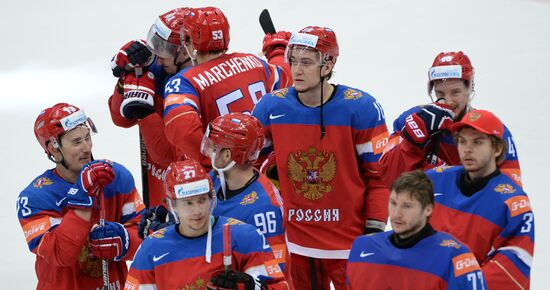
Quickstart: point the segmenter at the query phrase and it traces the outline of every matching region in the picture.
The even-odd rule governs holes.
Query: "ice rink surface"
[[[470,57],[476,69],[474,106],[492,111],[498,115],[513,133],[522,169],[524,187],[530,197],[536,220],[536,245],[531,284],[533,289],[543,289],[550,281],[550,252],[548,248],[550,241],[550,181],[544,172],[549,164],[550,124],[548,110],[550,106],[550,0],[521,0],[449,1],[445,0],[345,1],[138,1],[121,0],[114,1],[36,1],[22,0],[0,2],[0,28],[2,39],[0,47],[0,121],[1,125],[0,160],[1,183],[5,189],[0,196],[0,279],[3,289],[35,289],[34,255],[29,252],[16,215],[15,204],[18,193],[34,178],[52,165],[36,141],[33,132],[33,123],[41,109],[63,101],[82,107],[99,127],[99,134],[94,137],[94,157],[115,160],[127,166],[133,173],[140,189],[139,145],[137,129],[124,129],[113,126],[106,104],[117,80],[110,73],[109,62],[115,51],[130,39],[145,38],[150,26],[158,15],[178,6],[217,6],[223,10],[231,25],[230,51],[260,52],[263,33],[258,24],[258,15],[263,8],[269,8],[277,29],[296,31],[307,25],[329,26],[335,30],[340,44],[340,53],[333,82],[361,88],[376,97],[384,108],[389,129],[395,116],[412,106],[429,102],[426,91],[427,71],[435,55],[441,51],[462,50]]]

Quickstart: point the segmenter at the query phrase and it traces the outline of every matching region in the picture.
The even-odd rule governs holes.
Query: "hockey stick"
[[[268,10],[266,9],[265,9],[260,13],[259,20],[260,24],[265,34],[275,34],[276,32],[275,28]]]
[[[104,258],[101,260],[102,264],[103,286],[102,290],[109,290],[109,274],[108,263],[107,259]],[[100,213],[99,226],[104,228],[105,224],[105,214],[104,199],[104,195],[103,188],[101,188],[99,193],[100,205]]]
[[[223,225],[223,264],[225,272],[227,273],[231,270],[232,258],[231,237],[230,225],[226,223],[226,224]]]
[[[142,136],[140,131],[139,135],[140,153],[141,167],[142,189],[142,196],[145,207],[149,208],[150,203],[149,196],[149,189],[148,178],[147,150]],[[143,68],[139,66],[136,66],[134,71],[137,78],[141,77],[143,73]]]

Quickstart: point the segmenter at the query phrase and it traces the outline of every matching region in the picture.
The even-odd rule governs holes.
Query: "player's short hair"
[[[426,174],[422,170],[418,169],[413,171],[402,173],[391,185],[391,191],[397,194],[408,193],[412,199],[418,200],[424,209],[427,205],[434,205],[434,195],[433,184]]]
[[[491,139],[492,145],[495,149],[499,149],[500,146],[502,149],[501,154],[496,157],[496,163],[498,164],[505,160],[507,149],[508,151],[508,143],[503,139],[501,139],[492,135],[489,135],[490,139]]]

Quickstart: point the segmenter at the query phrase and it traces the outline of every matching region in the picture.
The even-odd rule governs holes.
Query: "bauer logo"
[[[289,43],[291,45],[301,45],[315,48],[318,40],[318,36],[304,33],[297,33],[292,35],[290,40]]]
[[[439,66],[430,68],[429,74],[430,80],[434,80],[452,78],[461,78],[462,76],[462,67],[459,65],[451,65],[449,66]]]

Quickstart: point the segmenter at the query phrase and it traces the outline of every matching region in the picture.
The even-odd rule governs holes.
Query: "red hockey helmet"
[[[60,146],[60,141],[59,137],[63,134],[81,125],[87,126],[90,130],[91,134],[97,133],[96,128],[91,119],[87,117],[83,110],[81,110],[77,107],[66,103],[59,103],[44,110],[38,115],[34,125],[34,132],[38,141],[47,154],[50,155],[47,148],[48,143],[52,142],[56,146]]]
[[[191,8],[185,7],[181,8],[177,8],[169,11],[159,16],[151,27],[148,34],[147,40],[147,44],[151,50],[157,55],[161,57],[176,57],[181,46],[180,31],[183,25],[185,15],[191,12]]]
[[[485,110],[472,110],[465,115],[462,120],[451,125],[451,131],[455,132],[462,128],[466,126],[471,127],[476,130],[483,133],[488,135],[492,135],[502,140],[504,133],[504,127],[500,119],[490,112]]]
[[[334,31],[329,28],[314,26],[309,26],[304,28],[297,33],[293,34],[290,39],[287,48],[285,56],[285,61],[290,62],[290,55],[294,46],[302,46],[308,48],[317,50],[320,54],[320,61],[324,63],[330,61],[335,64],[339,55],[339,46]]]
[[[216,150],[227,149],[231,151],[232,158],[235,163],[241,165],[254,162],[258,157],[260,152],[263,147],[265,137],[261,123],[254,117],[250,115],[242,113],[232,113],[218,117],[209,124],[201,145],[201,153],[206,156],[211,156]]]
[[[164,183],[165,193],[168,198],[172,200],[204,194],[208,194],[211,198],[214,191],[214,187],[211,178],[202,166],[198,162],[191,159],[183,161],[171,162],[167,169]]]
[[[186,16],[184,20],[184,24],[181,32],[182,38],[185,42],[190,41],[194,47],[194,49],[201,53],[206,53],[210,52],[227,50],[229,45],[230,37],[229,31],[230,27],[226,17],[220,9],[213,7],[205,7],[192,9],[191,13]]]
[[[469,86],[473,86],[474,73],[474,69],[468,56],[461,51],[457,52],[442,52],[438,54],[429,70],[428,77],[429,75],[428,89],[428,93],[431,94],[435,80],[455,78],[466,80]]]

